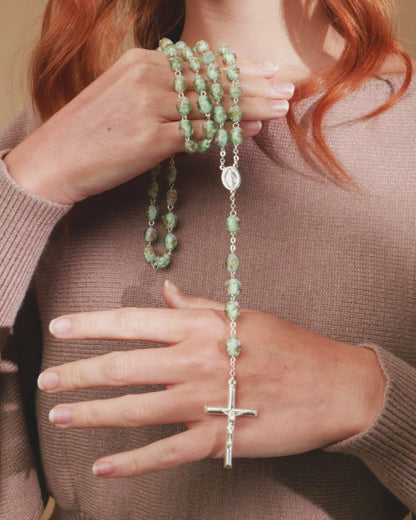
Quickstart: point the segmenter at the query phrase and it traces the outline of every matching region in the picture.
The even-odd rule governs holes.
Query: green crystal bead
[[[213,110],[213,117],[215,122],[220,126],[224,124],[227,119],[227,113],[225,109],[222,105],[216,105]]]
[[[221,44],[218,49],[217,53],[221,56],[226,53],[228,52],[232,52],[229,45],[227,44]]]
[[[156,241],[158,237],[157,236],[157,232],[155,228],[154,227],[150,227],[146,229],[144,235],[145,241],[148,242],[152,243]]]
[[[240,75],[240,70],[237,66],[233,65],[232,65],[227,68],[226,73],[227,77],[229,81],[235,81],[239,79]]]
[[[174,229],[177,225],[177,217],[171,212],[170,212],[165,215],[162,218],[163,223],[165,228],[170,231]]]
[[[225,310],[226,314],[230,319],[234,320],[238,318],[240,314],[240,307],[237,301],[230,301],[226,303]]]
[[[159,214],[159,210],[157,206],[153,204],[147,206],[145,214],[148,221],[151,222],[156,220]]]
[[[189,46],[186,45],[182,50],[182,55],[183,59],[188,61],[194,57],[194,54],[192,50]]]
[[[203,123],[202,128],[204,134],[206,138],[212,140],[215,136],[217,132],[217,126],[216,124],[213,120],[209,119]]]
[[[176,76],[174,80],[173,85],[174,90],[178,93],[183,93],[187,90],[188,84],[184,76],[180,75],[181,76]]]
[[[207,89],[207,84],[206,79],[199,75],[197,75],[194,77],[193,84],[194,88],[197,93],[205,92]]]
[[[185,47],[186,47],[186,43],[185,42],[180,40],[181,41],[179,41],[174,44],[176,48],[178,51],[182,52]]]
[[[199,40],[195,45],[195,51],[201,54],[209,50],[209,44],[204,40]]]
[[[165,37],[161,39],[160,39],[159,43],[159,47],[163,48],[162,49],[162,50],[168,45],[173,45],[173,41],[166,37]]]
[[[156,180],[152,180],[152,182],[151,182],[148,190],[148,194],[152,199],[156,199],[158,197],[159,189],[159,185],[157,181]]]
[[[221,73],[218,64],[214,63],[211,63],[207,68],[207,74],[208,78],[212,81],[218,81],[220,77]]]
[[[240,84],[236,83],[231,85],[230,84],[229,92],[229,96],[234,102],[234,100],[238,101],[240,98],[242,94],[242,89]]]
[[[240,122],[242,118],[242,110],[239,105],[234,105],[233,105],[229,108],[228,112],[228,116],[230,120],[234,123]]]
[[[243,132],[241,128],[242,127],[234,127],[236,128],[232,128],[229,135],[231,143],[235,145],[236,146],[240,146],[243,141]]]
[[[230,51],[222,54],[222,59],[225,65],[230,66],[235,64],[236,62],[236,55],[231,51]]]
[[[229,338],[226,342],[226,350],[227,354],[231,357],[236,357],[240,354],[241,350],[241,341],[237,338],[235,337],[231,337],[233,338]]]
[[[173,57],[178,55],[178,52],[176,48],[173,44],[168,44],[162,49],[165,54],[170,57]]]
[[[179,123],[179,133],[186,138],[188,138],[192,136],[194,132],[194,129],[191,121],[186,119],[187,120],[181,120]]]
[[[191,71],[195,73],[200,72],[201,68],[201,63],[198,57],[194,56],[192,56],[192,57],[188,59],[189,69],[190,67]]]
[[[182,116],[187,116],[191,110],[191,104],[189,100],[185,97],[182,97],[177,100],[177,104],[176,105],[178,113]]]
[[[228,133],[225,129],[221,128],[219,129],[218,129],[215,141],[218,147],[222,148],[226,146],[227,146],[229,137],[228,138]]]
[[[238,270],[239,266],[239,260],[236,254],[234,253],[230,253],[227,258],[226,263],[227,270],[231,273],[235,273]]]
[[[240,229],[240,218],[235,215],[231,215],[229,216],[228,216],[225,223],[227,231],[233,234],[237,233]]]
[[[215,62],[216,58],[215,59],[215,55],[212,51],[208,50],[202,54],[201,58],[204,64],[209,65]]]
[[[152,263],[154,262],[156,258],[156,254],[152,245],[147,245],[144,250],[144,256],[147,262]]]
[[[213,100],[219,102],[221,101],[224,95],[224,90],[221,84],[217,83],[213,83],[210,90],[210,95]]]
[[[184,147],[186,152],[190,154],[196,153],[198,150],[198,143],[193,139],[186,139],[184,143]]]
[[[177,176],[177,168],[173,165],[169,165],[167,166],[165,175],[167,180],[169,184],[173,184],[176,180]]]
[[[176,72],[177,71],[181,71],[183,67],[183,59],[179,56],[171,56],[169,59],[169,65],[172,70],[172,71]]]
[[[170,255],[168,255],[167,253],[159,257],[156,257],[153,263],[157,269],[163,269],[168,267],[171,261]]]
[[[211,113],[213,107],[212,104],[211,100],[209,99],[207,95],[200,95],[197,104],[199,109],[204,115]]]
[[[174,206],[176,203],[178,199],[178,193],[176,189],[170,188],[166,193],[166,202],[168,206]]]
[[[204,153],[208,152],[211,147],[211,140],[206,138],[201,140],[198,143],[198,152],[200,153]]]
[[[178,240],[175,234],[172,233],[168,233],[164,238],[164,244],[165,248],[169,251],[174,251],[176,248],[178,244]]]
[[[238,297],[240,294],[242,289],[242,285],[240,281],[236,278],[232,278],[226,282],[225,285],[227,293],[230,297]]]

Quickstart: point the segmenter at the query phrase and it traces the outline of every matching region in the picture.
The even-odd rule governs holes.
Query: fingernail
[[[115,470],[114,464],[111,462],[100,461],[102,462],[97,462],[93,465],[92,470],[93,474],[96,476],[104,476],[111,475]]]
[[[279,95],[286,97],[292,97],[294,93],[295,89],[295,85],[291,83],[279,82],[277,82],[273,84],[273,88],[275,92]]]
[[[286,115],[286,112],[287,114],[289,108],[289,104],[287,100],[273,100],[269,103],[271,104],[271,108],[275,115],[280,116]]]
[[[49,329],[52,335],[63,335],[68,333],[71,329],[71,323],[70,319],[66,318],[59,318],[52,320],[50,323]]]
[[[260,121],[250,121],[245,124],[245,130],[247,134],[254,135],[258,133],[261,130],[262,126],[262,122]]]
[[[57,373],[53,372],[45,372],[39,375],[38,379],[37,384],[40,389],[44,391],[53,390],[57,388],[59,384],[59,378]]]
[[[53,424],[61,425],[69,423],[72,417],[72,413],[71,412],[68,408],[59,407],[57,408],[51,409],[49,413],[49,421]]]
[[[274,61],[261,61],[257,63],[257,64],[260,69],[266,72],[275,72],[279,69],[279,65]]]
[[[178,294],[181,294],[181,292],[177,286],[171,280],[167,279],[164,284],[167,289]]]

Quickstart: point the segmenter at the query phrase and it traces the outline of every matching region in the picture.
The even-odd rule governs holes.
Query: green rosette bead
[[[155,199],[158,197],[159,189],[159,185],[157,181],[156,180],[152,180],[152,182],[151,182],[148,190],[148,194],[150,198]]]
[[[242,119],[242,110],[239,105],[233,105],[229,108],[228,112],[228,116],[230,120],[234,123],[239,123]]]
[[[216,58],[215,59],[215,55],[212,51],[208,50],[202,54],[201,58],[204,64],[209,65],[215,62]]]
[[[186,43],[185,42],[180,40],[181,41],[179,41],[174,44],[176,48],[178,51],[182,52],[185,47],[186,47]]]
[[[226,291],[228,296],[233,297],[238,297],[240,294],[242,289],[242,285],[240,281],[236,278],[232,278],[226,282],[225,285]]]
[[[176,180],[177,176],[177,168],[173,165],[169,165],[167,166],[165,175],[167,180],[169,184],[173,184]]]
[[[234,253],[230,253],[227,258],[226,263],[227,270],[231,273],[235,273],[238,270],[240,262],[236,254]]]
[[[207,139],[212,140],[215,136],[217,132],[217,126],[215,122],[213,120],[209,119],[210,120],[207,120],[203,123],[202,128],[204,134]]]
[[[241,342],[238,338],[234,337],[230,338],[226,341],[226,350],[227,354],[231,357],[236,357],[240,354],[241,350]]]
[[[179,56],[175,55],[177,56],[171,56],[169,59],[169,65],[172,70],[172,71],[176,72],[177,71],[181,71],[183,67],[183,59]]]
[[[242,94],[242,89],[240,84],[236,83],[231,85],[230,84],[229,93],[229,97],[234,101],[238,101],[240,98]]]
[[[214,63],[211,63],[207,68],[207,75],[210,80],[215,82],[219,80],[221,73],[218,64]]]
[[[211,147],[211,140],[206,138],[201,140],[198,143],[198,152],[200,153],[204,153],[208,152]]]
[[[189,62],[189,60],[193,58],[194,56],[194,54],[190,46],[185,45],[181,52],[183,59]]]
[[[155,228],[153,227],[149,227],[145,230],[144,237],[146,242],[154,243],[157,239],[157,232]]]
[[[199,40],[195,45],[195,51],[201,54],[209,50],[209,44],[204,40]]]
[[[178,199],[178,193],[176,189],[172,188],[166,192],[166,202],[168,206],[174,206],[176,203]]]
[[[237,301],[228,301],[225,307],[225,312],[228,317],[232,320],[236,320],[239,317],[240,313],[240,307]]]
[[[175,234],[172,233],[168,233],[164,238],[164,244],[165,248],[169,251],[174,251],[176,248],[178,244],[178,240]]]
[[[200,72],[201,68],[201,63],[198,57],[194,56],[192,56],[192,57],[188,59],[188,62],[190,70],[195,73]]]
[[[193,127],[192,122],[186,119],[187,120],[181,120],[179,123],[179,132],[183,137],[188,138],[192,136],[194,132],[194,128]]]
[[[159,40],[159,47],[163,48],[162,49],[162,50],[168,45],[173,45],[173,41],[166,37],[165,37]]]
[[[148,221],[151,222],[156,220],[159,214],[159,210],[157,206],[153,204],[147,206],[145,214]]]
[[[182,116],[187,116],[191,110],[191,104],[189,100],[185,97],[182,97],[177,100],[177,104],[176,105],[178,113]]]
[[[171,261],[170,255],[169,255],[166,253],[159,257],[156,257],[154,262],[154,264],[157,269],[163,269],[168,267]]]
[[[236,146],[240,146],[243,141],[243,132],[240,126],[235,128],[232,128],[230,132],[230,142]]]
[[[197,75],[194,77],[193,84],[194,88],[196,92],[200,94],[201,93],[206,91],[207,89],[207,84],[206,79],[199,75]]]
[[[222,105],[216,105],[213,110],[213,117],[215,122],[220,126],[224,124],[227,119],[227,113],[225,109]]]
[[[188,88],[188,84],[184,76],[180,75],[181,76],[176,76],[173,83],[173,87],[176,92],[180,94],[180,93],[184,93],[187,89]]]
[[[152,245],[147,245],[144,250],[144,256],[147,262],[153,264],[156,258],[156,254]]]
[[[168,212],[167,214],[162,217],[162,219],[165,229],[169,230],[170,231],[174,229],[177,225],[177,218],[172,212]]]
[[[173,57],[178,55],[178,52],[174,44],[168,44],[162,49],[165,54],[169,57]]]
[[[209,99],[207,95],[200,95],[197,104],[199,109],[204,115],[211,113],[213,108],[211,100]]]
[[[218,49],[217,53],[221,56],[228,52],[232,52],[229,45],[227,44],[221,44]]]
[[[228,133],[224,128],[220,128],[219,130],[218,128],[217,134],[215,140],[217,146],[221,148],[227,146],[229,138]]]
[[[225,65],[230,66],[235,64],[236,62],[236,55],[231,51],[229,51],[222,54],[222,59]]]
[[[237,233],[240,229],[240,218],[235,215],[231,215],[229,216],[228,216],[225,223],[227,231],[233,234]]]
[[[210,95],[213,100],[217,102],[221,101],[224,95],[224,90],[221,84],[217,83],[214,83],[211,87],[210,91]]]
[[[196,140],[192,139],[186,139],[184,143],[184,147],[186,152],[190,154],[196,153],[198,150],[198,144]]]
[[[239,79],[240,75],[240,70],[237,66],[233,65],[227,67],[226,74],[229,81],[236,81]]]

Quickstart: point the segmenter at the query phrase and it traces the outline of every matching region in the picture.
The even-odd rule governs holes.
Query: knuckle
[[[105,375],[108,380],[112,382],[119,383],[124,383],[126,379],[128,364],[126,356],[124,352],[114,352],[107,355],[107,358],[105,364]]]
[[[137,63],[139,60],[143,59],[143,49],[142,49],[135,47],[131,47],[123,53],[119,60],[121,63],[126,65],[127,66]]]
[[[90,427],[99,426],[100,424],[100,416],[99,412],[95,403],[91,403],[86,407],[84,415],[84,426],[86,427]]]
[[[120,420],[123,425],[132,427],[139,426],[145,423],[148,416],[148,407],[144,399],[139,398],[142,396],[131,395],[125,396],[122,400],[120,410]]]
[[[70,384],[71,387],[77,389],[83,388],[85,385],[84,376],[82,370],[81,370],[78,362],[74,362],[76,363],[70,363],[68,366],[68,376]]]
[[[179,455],[178,450],[175,446],[169,445],[165,445],[160,447],[159,451],[159,455],[158,457],[161,468],[169,468],[176,465],[179,460]]]
[[[137,337],[140,327],[141,317],[138,310],[134,308],[123,308],[118,311],[116,318],[117,325],[121,334],[122,338],[127,339],[141,339]]]

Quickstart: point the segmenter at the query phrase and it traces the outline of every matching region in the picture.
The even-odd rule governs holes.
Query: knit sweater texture
[[[126,184],[67,208],[39,198],[17,186],[0,161],[0,519],[5,520],[40,520],[46,496],[52,495],[58,503],[53,520],[401,520],[409,510],[416,511],[416,150],[416,79],[402,100],[387,112],[366,121],[361,118],[382,104],[400,86],[403,78],[371,79],[332,108],[323,124],[329,145],[356,183],[338,186],[318,167],[304,162],[283,119],[265,124],[260,134],[241,146],[242,185],[237,194],[238,212],[243,225],[238,237],[239,275],[244,287],[240,302],[244,307],[262,310],[328,337],[375,350],[388,382],[383,407],[371,427],[362,434],[326,448],[294,456],[264,459],[235,459],[233,471],[224,470],[221,460],[204,460],[161,472],[127,479],[96,479],[90,468],[98,457],[136,448],[183,430],[180,424],[123,429],[58,430],[48,422],[48,412],[55,404],[152,391],[159,387],[90,389],[52,396],[36,390],[36,380],[40,369],[117,350],[159,347],[139,341],[61,341],[48,333],[48,321],[64,313],[115,308],[123,306],[162,307],[161,287],[166,277],[191,294],[224,301],[225,259],[230,242],[223,222],[229,210],[228,197],[218,177],[218,150],[203,156],[178,155],[179,227],[180,246],[168,271],[154,271],[143,259],[145,219],[149,174],[143,174]],[[0,136],[1,158],[39,126],[29,105],[8,124]],[[305,126],[320,95],[303,100],[296,109]]]

